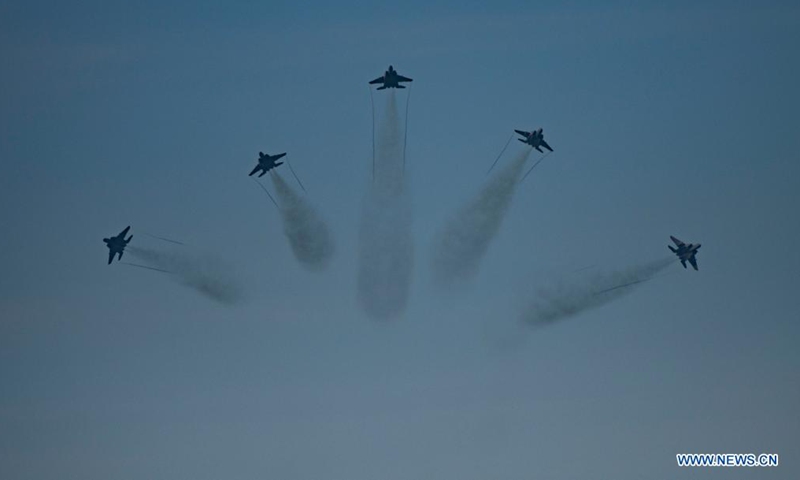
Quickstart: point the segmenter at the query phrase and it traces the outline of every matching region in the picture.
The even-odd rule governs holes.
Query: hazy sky
[[[10,479],[547,479],[614,478],[788,479],[800,477],[800,295],[800,135],[800,61],[800,6],[792,2],[672,2],[669,8],[634,2],[514,2],[490,6],[481,2],[219,2],[11,2],[0,3],[0,226],[0,477]],[[402,317],[378,322],[364,314],[356,296],[359,217],[370,179],[372,116],[367,82],[391,64],[415,82],[396,97],[403,113],[409,99],[407,168],[415,257],[410,297]],[[430,269],[434,240],[443,223],[483,187],[487,169],[514,129],[541,128],[556,151],[522,184],[474,279],[446,292],[435,287]],[[588,273],[618,270],[664,258],[669,235],[701,244],[698,273],[676,265],[617,301],[543,328],[528,328],[519,315],[540,290],[580,283]],[[336,255],[325,272],[309,272],[294,258],[276,209],[247,176],[260,151],[287,154],[336,242]],[[246,290],[240,304],[220,305],[158,272],[107,263],[107,251],[101,240],[131,225],[136,247],[165,248],[144,232],[176,239],[225,261]],[[689,453],[779,453],[782,465],[773,469],[680,469],[674,454]],[[505,165],[524,147],[514,141],[499,165]],[[391,92],[373,93],[379,114]]]

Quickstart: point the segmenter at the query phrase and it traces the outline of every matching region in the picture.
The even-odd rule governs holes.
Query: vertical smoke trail
[[[404,151],[403,138],[400,131],[400,120],[397,108],[395,93],[392,89],[388,98],[385,117],[378,133],[376,149],[374,188],[380,193],[381,197],[394,198],[400,197],[404,193],[405,187],[403,161]]]
[[[455,280],[471,278],[477,273],[480,263],[492,240],[498,232],[510,205],[523,167],[530,153],[530,148],[522,152],[507,166],[491,179],[473,200],[454,215],[445,225],[434,246],[433,265],[434,277],[440,285],[452,284]]]
[[[553,287],[540,289],[536,293],[536,297],[523,312],[522,317],[523,321],[531,325],[539,326],[551,323],[573,316],[590,309],[596,308],[618,299],[630,293],[642,283],[648,281],[665,268],[674,263],[674,257],[671,257],[639,265],[635,265],[621,271],[601,272],[588,277],[583,283],[564,285],[557,285]]]
[[[130,246],[126,251],[140,260],[169,273],[183,285],[192,288],[208,298],[223,304],[230,305],[240,302],[243,298],[243,289],[239,282],[235,279],[230,267],[217,258],[206,255],[202,256],[189,254],[182,248],[180,252]]]
[[[326,223],[310,204],[301,196],[295,193],[282,178],[281,176],[274,172],[271,176],[279,202],[284,231],[288,239],[295,257],[303,266],[312,271],[320,271],[325,269],[329,263],[335,251],[335,243]]]
[[[413,269],[414,245],[411,233],[412,217],[410,202],[407,195],[403,167],[403,138],[400,133],[399,120],[394,91],[390,91],[385,118],[380,129],[375,152],[375,176],[370,190],[363,201],[359,235],[358,268],[358,296],[361,306],[370,317],[377,319],[386,319],[398,316],[405,310],[409,295]]]

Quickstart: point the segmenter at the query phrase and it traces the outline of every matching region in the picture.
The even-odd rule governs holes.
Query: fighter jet
[[[115,255],[118,254],[118,260],[121,260],[125,248],[132,238],[132,234],[128,239],[124,238],[131,227],[127,226],[119,235],[109,238],[102,239],[109,249],[108,264],[111,264]]]
[[[528,132],[514,129],[516,133],[523,136],[523,138],[518,138],[519,141],[530,145],[538,151],[543,152],[539,147],[543,147],[547,149],[551,152],[554,150],[543,140],[543,128],[536,129],[532,132]]]
[[[407,88],[399,83],[401,82],[411,82],[413,79],[399,75],[397,71],[390,65],[388,69],[383,76],[377,78],[369,82],[369,84],[382,84],[382,86],[377,88],[377,90],[382,90],[388,88],[395,88],[402,89]]]
[[[249,176],[253,175],[260,170],[263,170],[259,177],[261,177],[265,174],[270,170],[279,166],[283,164],[283,162],[277,162],[277,160],[285,156],[287,153],[283,153],[271,156],[262,152],[259,152],[259,156],[258,163],[254,169],[250,172]]]
[[[677,255],[680,260],[685,269],[687,259],[696,271],[698,268],[695,256],[702,244],[693,245],[695,244],[687,244],[678,239],[673,236],[670,236],[671,240],[676,244],[677,249],[668,244],[668,248]]]

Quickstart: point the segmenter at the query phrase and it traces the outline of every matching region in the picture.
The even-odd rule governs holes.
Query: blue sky
[[[0,477],[7,478],[512,478],[753,478],[796,478],[800,361],[797,287],[800,258],[798,137],[800,9],[791,3],[679,2],[667,7],[623,2],[484,5],[478,2],[344,4],[231,2],[108,4],[18,3],[0,6],[0,156],[5,173],[0,178],[0,383]],[[391,63],[415,83],[397,99],[409,102],[408,171],[416,256],[410,299],[405,315],[387,323],[368,319],[356,301],[357,229],[369,177],[371,116],[367,84]],[[522,185],[474,280],[457,292],[435,291],[430,272],[431,244],[444,221],[481,188],[486,170],[513,130],[540,127],[555,150]],[[587,265],[607,271],[661,258],[670,234],[702,245],[699,273],[676,267],[622,299],[541,330],[519,325],[520,310],[539,288],[569,282]],[[227,259],[248,291],[246,303],[222,307],[156,273],[107,263],[102,240],[130,223],[137,245],[161,246],[140,232],[175,238]],[[247,176],[259,151],[287,154],[336,239],[337,255],[325,273],[308,273],[294,260],[276,212]],[[776,452],[782,456],[777,469],[678,469],[676,452]]]

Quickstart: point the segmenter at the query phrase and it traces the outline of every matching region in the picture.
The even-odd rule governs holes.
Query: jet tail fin
[[[387,88],[385,85],[383,86],[379,87],[375,90],[383,90]]]
[[[126,244],[130,242],[133,237],[133,235],[132,235],[126,240],[125,241]]]

